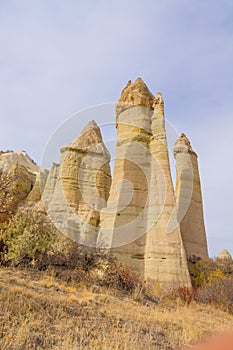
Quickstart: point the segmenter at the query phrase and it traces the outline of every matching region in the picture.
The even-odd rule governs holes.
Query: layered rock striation
[[[96,245],[97,233],[99,223],[100,211],[105,205],[108,198],[111,181],[110,166],[109,167],[110,155],[103,143],[101,133],[99,128],[94,121],[91,121],[84,129],[78,138],[69,144],[61,148],[61,160],[60,165],[54,164],[49,174],[42,197],[44,203],[48,213],[57,228],[71,238],[83,244],[94,246]]]
[[[10,199],[8,210],[15,210],[20,203],[30,203],[38,207],[43,207],[54,224],[63,234],[82,244],[108,249],[124,264],[139,272],[146,281],[155,281],[174,286],[191,286],[188,268],[188,259],[194,257],[206,258],[208,254],[203,212],[203,206],[197,155],[192,149],[189,141],[184,134],[179,137],[174,148],[177,172],[176,192],[172,182],[165,125],[164,104],[161,92],[154,97],[142,79],[138,78],[133,84],[130,80],[124,89],[116,105],[116,118],[117,138],[113,177],[111,179],[110,162],[110,155],[103,142],[100,129],[94,121],[89,122],[79,136],[72,142],[61,148],[61,159],[59,164],[53,163],[49,172],[41,170],[24,152],[10,153],[0,152],[0,181],[3,186],[3,179],[16,179],[8,182],[8,195],[3,190],[0,196],[1,209],[5,208],[6,198]],[[17,192],[14,196],[8,196],[12,192]],[[0,216],[4,220],[4,213],[0,212]]]
[[[164,115],[164,103],[160,92],[158,93],[154,100],[152,117],[151,122],[151,126],[152,134],[150,142],[150,151],[153,162],[151,162],[150,177],[149,208],[150,222],[153,224],[146,234],[146,243],[144,256],[145,260],[145,280],[158,280],[163,283],[172,283],[175,285],[185,285],[189,286],[191,283],[187,263],[187,259],[181,234],[180,226],[177,217],[176,203],[173,185],[171,175]]]
[[[179,225],[177,221],[175,196],[171,177],[164,119],[164,104],[160,92],[155,98],[140,78],[133,83],[128,83],[116,105],[117,120],[116,124],[117,130],[117,138],[116,155],[113,178],[109,200],[106,208],[102,211],[98,244],[111,248],[113,252],[121,261],[139,272],[145,280],[156,280],[165,283],[173,283],[179,285],[190,285],[190,278],[188,270],[187,261]]]
[[[10,216],[15,213],[19,205],[20,205],[24,202],[31,191],[34,185],[36,176],[31,172],[23,165],[16,163],[10,167],[8,171],[6,169],[0,172],[0,222],[3,222],[9,219]]]
[[[174,156],[176,160],[176,193],[178,212],[178,220],[180,224],[181,232],[186,252],[187,257],[190,258],[193,256],[204,258],[208,257],[208,253],[206,236],[203,212],[203,207],[201,186],[198,166],[197,155],[193,150],[187,137],[182,133],[176,142],[174,148]]]

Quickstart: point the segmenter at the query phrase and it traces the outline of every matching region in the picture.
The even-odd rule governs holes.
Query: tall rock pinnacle
[[[149,199],[149,215],[154,218],[154,224],[148,232],[146,236],[145,257],[145,278],[151,280],[157,279],[164,283],[172,282],[178,285],[190,285],[190,278],[188,270],[187,261],[179,225],[177,221],[177,216],[175,196],[173,186],[171,175],[164,115],[164,104],[161,93],[158,93],[154,101],[151,127],[152,133],[150,143],[151,163],[151,169]]]
[[[116,105],[117,121],[117,139],[116,158],[114,166],[114,174],[107,207],[102,211],[99,238],[99,243],[107,242],[106,246],[117,256],[119,260],[136,270],[147,280],[159,280],[165,283],[174,283],[178,285],[190,285],[190,278],[184,249],[179,226],[176,221],[173,231],[168,233],[167,225],[173,214],[176,218],[176,206],[170,171],[164,119],[164,106],[162,97],[159,92],[155,98],[142,80],[138,78],[133,84],[129,81]]]
[[[151,134],[151,116],[153,112],[152,108],[148,108],[152,103],[153,96],[149,91],[145,84],[141,79],[137,79],[133,85],[130,81],[122,92],[121,97],[117,103],[117,143],[113,178],[107,208],[103,209],[101,216],[101,227],[99,235],[99,244],[108,248],[112,248],[113,253],[123,262],[144,274],[144,260],[139,258],[144,254],[145,237],[141,238],[146,231],[147,223],[147,215],[146,211],[150,170],[150,162],[149,145]]]
[[[182,237],[185,247],[187,257],[189,258],[194,255],[203,258],[208,257],[207,243],[206,236],[203,213],[203,208],[201,186],[198,166],[197,155],[193,150],[187,137],[182,133],[174,145],[174,156],[176,160],[176,193],[178,212],[178,220],[180,224]]]

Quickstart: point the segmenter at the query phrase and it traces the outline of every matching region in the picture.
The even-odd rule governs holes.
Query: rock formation
[[[108,203],[101,215],[101,225],[98,243],[112,249],[113,253],[124,263],[136,270],[147,280],[158,280],[165,283],[173,283],[179,285],[190,285],[190,278],[188,270],[187,261],[182,240],[179,225],[176,219],[176,206],[174,192],[171,178],[164,120],[164,109],[161,94],[154,97],[141,79],[137,79],[133,85],[130,81],[124,89],[116,107],[117,115],[117,145],[113,179]]]
[[[150,158],[149,145],[151,134],[150,124],[153,110],[147,107],[152,103],[152,95],[144,83],[141,79],[137,79],[133,85],[130,81],[124,90],[116,106],[117,118],[117,141],[113,179],[107,206],[101,213],[101,226],[98,240],[98,244],[102,247],[112,248],[115,255],[126,264],[141,272],[144,272],[144,261],[145,237],[143,237],[147,229],[147,210],[148,190],[150,175]]]
[[[224,249],[219,253],[218,258],[218,259],[223,260],[227,260],[232,261],[232,257],[230,253],[225,249]]]
[[[33,187],[27,198],[27,201],[30,202],[36,203],[40,201],[41,199],[42,194],[44,190],[45,184],[47,180],[48,175],[48,171],[46,170],[42,170],[37,173],[35,182]]]
[[[187,257],[196,256],[203,258],[208,256],[207,244],[203,213],[202,195],[199,172],[198,168],[197,155],[193,150],[190,144],[190,142],[184,134],[182,134],[175,143],[174,152],[174,156],[176,160],[176,168],[177,172],[176,179],[176,193],[178,212],[178,220],[180,223],[181,232]]]
[[[40,171],[40,167],[33,161],[25,151],[21,151],[13,152],[9,151],[11,152],[2,152],[0,155],[0,169],[3,171],[9,171],[11,167],[18,163],[18,164],[23,166],[31,172],[35,174],[39,172]]]
[[[2,222],[6,220],[16,211],[18,206],[25,200],[32,189],[35,181],[35,175],[32,173],[23,165],[16,163],[7,171],[1,171],[0,180],[0,221]]]
[[[12,188],[20,190],[11,204],[14,208],[25,199],[29,203],[43,204],[51,220],[62,233],[82,244],[110,249],[119,260],[139,272],[146,281],[157,281],[178,286],[191,286],[187,260],[194,255],[203,258],[208,256],[200,181],[196,154],[192,149],[189,141],[183,133],[175,144],[174,152],[177,168],[176,196],[171,176],[164,116],[164,103],[160,92],[154,97],[142,79],[138,78],[134,83],[129,81],[116,105],[117,140],[113,179],[111,180],[110,165],[110,155],[103,142],[100,130],[94,121],[91,121],[74,141],[61,148],[61,164],[53,164],[48,174],[42,171],[24,152],[12,153],[0,153],[0,181],[7,174],[21,179],[17,184],[11,183]],[[2,190],[0,201],[6,197]]]
[[[49,215],[58,228],[69,237],[84,244],[94,246],[96,245],[97,233],[99,221],[100,211],[105,205],[108,198],[111,181],[110,166],[109,167],[110,157],[109,153],[103,143],[101,133],[99,128],[94,121],[91,121],[84,129],[78,138],[61,149],[62,156],[60,166],[54,164],[50,172],[42,197]]]
[[[44,187],[41,198],[44,205],[47,211],[48,211],[49,205],[50,205],[53,198],[54,193],[58,177],[59,169],[60,165],[56,163],[53,163],[51,168],[48,174],[47,179],[45,184]],[[44,186],[42,185],[40,184],[40,188]]]
[[[176,203],[173,185],[171,175],[164,116],[164,103],[161,95],[159,92],[154,100],[153,107],[152,121],[151,125],[152,135],[150,142],[150,153],[155,162],[151,162],[150,188],[149,195],[149,204],[151,220],[150,221],[154,223],[150,230],[146,233],[145,260],[145,280],[158,280],[164,283],[172,283],[178,285],[190,285],[191,283],[187,264],[187,260],[181,235],[179,224],[177,220]]]

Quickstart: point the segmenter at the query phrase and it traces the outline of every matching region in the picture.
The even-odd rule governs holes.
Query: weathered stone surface
[[[49,176],[47,183],[56,177],[57,177],[55,187],[51,186],[51,190],[48,191],[48,185],[46,184],[44,192],[42,197],[45,201],[48,208],[48,213],[59,229],[68,236],[81,243],[95,246],[99,222],[99,211],[106,205],[106,201],[108,197],[111,180],[110,168],[109,164],[110,160],[110,155],[103,143],[100,130],[93,120],[87,125],[78,138],[68,145],[62,147],[61,151],[62,155],[59,169],[56,175]],[[53,191],[51,200],[48,198]]]
[[[201,187],[200,180],[197,157],[196,153],[192,149],[190,142],[184,134],[182,134],[175,143],[174,152],[174,156],[176,160],[176,167],[177,171],[176,180],[176,193],[178,212],[178,220],[180,223],[182,238],[184,243],[186,254],[188,258],[194,255],[203,258],[208,257],[207,243],[206,236],[203,213],[203,208]]]
[[[224,249],[219,253],[218,258],[218,259],[223,260],[227,260],[232,261],[232,257],[230,253],[225,249]]]
[[[34,184],[35,180],[35,175],[32,173],[23,165],[16,163],[7,171],[1,171],[0,182],[0,221],[5,221],[16,211],[18,206],[23,203],[26,198],[31,190]]]
[[[53,198],[54,193],[58,177],[59,170],[60,164],[54,163],[53,163],[51,168],[48,174],[44,188],[41,198],[44,205],[47,210],[48,210],[49,205],[50,205]]]
[[[171,176],[164,116],[164,103],[160,92],[155,98],[141,78],[139,78],[133,83],[129,81],[116,105],[117,143],[112,184],[109,162],[110,156],[103,142],[100,130],[94,121],[89,122],[77,139],[61,148],[61,164],[53,164],[48,176],[23,152],[0,152],[0,175],[1,185],[4,176],[8,175],[8,193],[0,191],[0,221],[6,206],[6,197],[9,201],[7,211],[14,211],[19,204],[31,205],[41,212],[45,209],[52,221],[62,233],[82,244],[109,248],[120,261],[139,272],[146,281],[157,281],[175,286],[191,286],[187,262],[187,258],[195,255],[203,258],[208,256],[203,214],[203,210],[200,181],[196,154],[192,149],[189,141],[183,133],[175,145],[174,154],[177,165],[176,201]],[[229,257],[229,253],[223,252],[219,258]],[[12,196],[8,195],[17,192]]]
[[[176,207],[170,172],[169,162],[164,121],[163,103],[161,93],[154,97],[140,78],[133,84],[129,82],[117,104],[117,145],[113,179],[107,207],[101,211],[101,228],[99,233],[98,242],[101,246],[111,247],[113,252],[119,260],[136,270],[147,280],[160,281],[166,283],[181,285],[190,285],[190,278],[188,270],[186,257],[181,237],[179,225],[175,221],[175,226],[171,224],[172,230],[168,232],[169,221],[176,217]]]
[[[126,86],[123,90],[119,99],[117,102],[116,107],[117,121],[118,123],[118,115],[124,111],[125,110],[133,106],[143,106],[150,110],[151,109],[153,109],[154,99],[154,97],[144,82],[141,78],[137,78],[135,82],[133,84],[130,79]]]
[[[0,168],[4,171],[9,171],[11,167],[15,165],[17,163],[20,165],[22,165],[30,171],[30,172],[37,173],[40,171],[40,167],[32,160],[26,152],[22,151],[18,151],[16,152],[3,152],[0,156]]]
[[[28,203],[29,202],[33,202],[35,203],[40,201],[41,200],[41,196],[44,190],[45,185],[47,180],[48,175],[48,171],[46,170],[45,170],[37,173],[35,183],[32,189],[27,198]]]
[[[182,239],[179,225],[177,221],[176,203],[171,175],[165,126],[164,113],[164,103],[161,95],[159,92],[154,101],[154,112],[152,116],[152,122],[151,126],[152,132],[152,136],[150,142],[150,149],[151,155],[154,161],[151,165],[151,175],[150,180],[149,203],[150,213],[154,218],[154,225],[147,233],[146,237],[145,256],[145,278],[149,280],[158,280],[163,283],[171,283],[175,285],[185,285],[189,286],[191,283],[187,264],[187,260]]]
[[[143,237],[146,231],[147,223],[147,214],[146,210],[147,206],[148,187],[150,172],[150,157],[148,145],[150,138],[150,123],[152,111],[145,107],[146,106],[133,106],[122,111],[118,117],[118,131],[116,153],[115,158],[113,179],[109,199],[107,204],[107,208],[103,209],[101,216],[101,227],[98,239],[98,244],[112,249],[113,252],[121,261],[144,274],[144,260],[140,258],[144,253],[145,238]]]

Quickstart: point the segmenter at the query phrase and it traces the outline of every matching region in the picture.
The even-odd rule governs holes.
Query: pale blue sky
[[[226,247],[233,254],[233,232],[231,220],[233,213],[232,197],[233,191],[232,140],[233,116],[233,0],[143,0],[108,1],[104,0],[67,1],[51,0],[0,0],[0,115],[1,119],[0,142],[0,149],[26,150],[39,163],[43,149],[56,128],[71,114],[94,105],[116,101],[123,87],[129,79],[133,80],[139,76],[143,78],[152,92],[162,91],[165,102],[167,119],[174,124],[179,132],[185,132],[192,142],[193,148],[198,152],[203,191],[207,232],[211,255],[217,255],[222,248]]]

